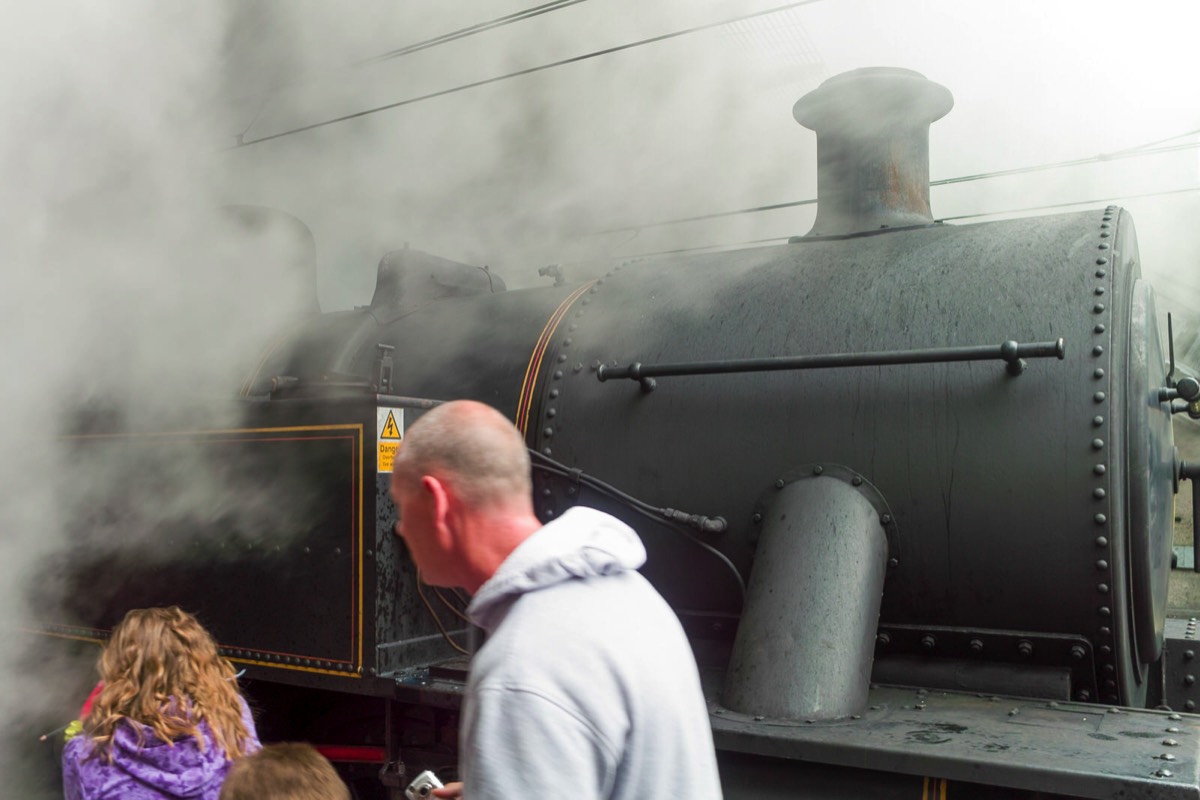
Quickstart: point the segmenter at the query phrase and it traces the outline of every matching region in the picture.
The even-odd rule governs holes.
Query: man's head
[[[431,409],[407,430],[394,462],[391,491],[400,515],[396,531],[405,541],[425,581],[433,585],[462,586],[474,590],[504,556],[538,525],[532,511],[529,457],[521,434],[503,415],[487,405],[471,401],[453,401]]]
[[[339,777],[330,762],[310,745],[301,743],[284,743],[270,745],[251,755],[234,762],[222,786],[219,800],[350,800],[349,790]]]

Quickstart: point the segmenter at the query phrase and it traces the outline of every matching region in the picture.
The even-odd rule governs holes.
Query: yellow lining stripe
[[[523,381],[516,412],[515,424],[524,435],[527,431],[529,414],[531,410],[533,397],[544,356],[551,338],[572,304],[594,284],[594,280],[580,286],[565,299],[551,315],[538,338],[532,352]]]

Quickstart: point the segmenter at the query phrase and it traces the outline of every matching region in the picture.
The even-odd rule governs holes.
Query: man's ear
[[[421,478],[422,488],[429,493],[433,506],[433,522],[439,545],[444,549],[450,549],[453,539],[448,525],[450,514],[451,497],[446,485],[435,476],[426,475]]]

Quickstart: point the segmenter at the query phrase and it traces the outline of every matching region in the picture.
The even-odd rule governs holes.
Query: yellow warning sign
[[[378,444],[378,459],[377,472],[382,473],[392,472],[394,467],[394,460],[399,447],[399,442],[388,442],[380,441]]]
[[[402,410],[385,407],[376,407],[377,453],[377,473],[389,473],[393,471],[395,458],[403,438],[402,429],[404,419]],[[396,417],[397,412],[401,414],[400,418]]]
[[[392,411],[389,410],[382,430],[379,435],[379,439],[388,439],[399,440],[401,436]]]

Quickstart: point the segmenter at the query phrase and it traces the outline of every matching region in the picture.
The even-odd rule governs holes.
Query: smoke
[[[191,407],[217,418],[269,336],[317,296],[326,311],[367,302],[380,256],[404,245],[497,270],[512,287],[538,284],[537,267],[559,261],[572,282],[606,270],[611,259],[672,249],[784,239],[811,227],[811,205],[660,226],[653,223],[816,197],[815,137],[792,120],[791,104],[827,76],[875,64],[913,68],[952,89],[957,108],[930,129],[933,179],[1112,152],[1200,127],[1200,111],[1191,100],[1198,10],[1167,0],[1086,3],[827,0],[417,102],[301,133],[253,143],[294,129],[592,52],[766,10],[783,2],[595,0],[405,56],[368,62],[375,56],[533,4],[230,0],[179,6],[135,0],[116,5],[51,0],[10,11],[0,38],[0,176],[0,367],[7,379],[0,433],[0,627],[13,632],[41,611],[23,607],[34,566],[79,544],[72,522],[119,489],[144,499],[141,528],[97,525],[89,540],[152,539],[152,531],[178,517],[242,515],[237,528],[253,528],[266,515],[252,485],[232,494],[228,477],[196,455],[151,463],[154,485],[135,481],[148,464],[133,457],[86,462],[69,434],[90,414],[151,430],[172,424]],[[1196,150],[933,189],[934,217],[991,212],[1200,185]],[[1160,284],[1160,306],[1198,315],[1196,195],[1126,201],[1137,219],[1145,271]],[[0,716],[27,737],[34,718],[74,713],[79,697],[77,664],[30,666],[31,637],[18,632],[0,639]],[[315,286],[289,221],[230,227],[225,204],[272,207],[304,221],[316,237]],[[0,780],[12,785],[28,772],[1,746]]]
[[[176,8],[140,1],[113,7],[71,2],[50,2],[13,9],[0,37],[0,100],[6,115],[0,130],[0,226],[0,367],[6,377],[4,412],[0,418],[0,608],[0,683],[0,717],[4,722],[0,778],[13,794],[37,797],[55,750],[36,738],[52,720],[66,721],[78,708],[96,649],[55,648],[49,661],[22,625],[55,618],[54,576],[43,573],[47,557],[79,546],[79,510],[118,487],[134,487],[153,465],[137,458],[89,459],[71,435],[98,417],[149,430],[179,419],[181,409],[204,404],[211,420],[223,418],[218,399],[231,397],[264,338],[298,310],[315,288],[295,279],[295,241],[282,226],[233,224],[220,206],[231,198],[213,165],[220,136],[227,128],[223,53],[229,19],[218,3]],[[223,508],[214,497],[239,506],[227,482],[198,456],[182,456],[171,471],[158,470],[158,492],[132,498],[161,521]],[[140,532],[123,527],[109,532],[115,542],[136,543]],[[34,607],[26,605],[34,577],[43,582]]]

